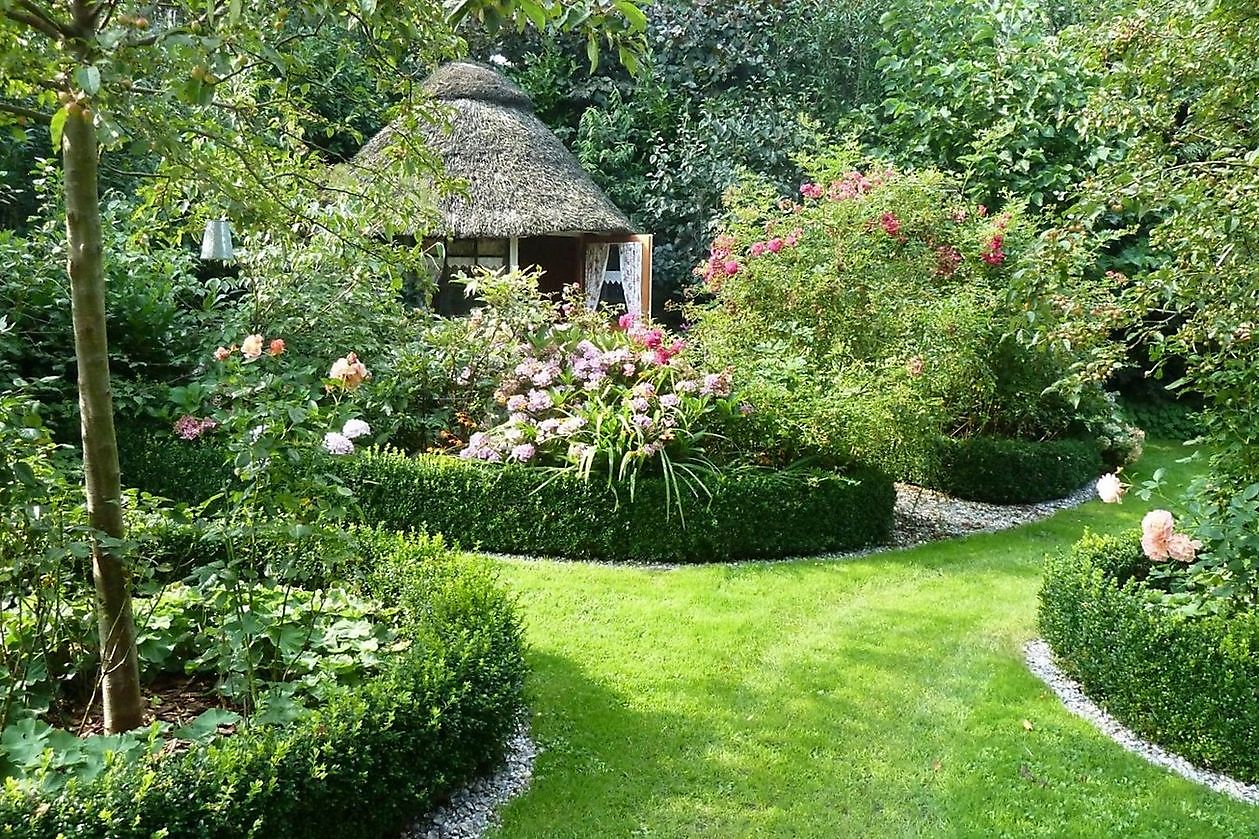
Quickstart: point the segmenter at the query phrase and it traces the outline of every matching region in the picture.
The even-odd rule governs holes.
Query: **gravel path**
[[[866,555],[974,533],[998,531],[1040,520],[1066,508],[1077,506],[1096,496],[1091,484],[1065,498],[1031,505],[995,505],[956,499],[942,493],[905,484],[896,484],[897,496],[893,533],[889,545],[854,552],[830,554],[815,559],[840,559]],[[491,776],[476,780],[456,792],[449,802],[434,812],[416,821],[400,839],[479,839],[492,823],[499,808],[528,787],[538,749],[530,737],[527,725],[523,723],[509,740],[507,761]],[[673,564],[638,564],[634,566],[666,570],[681,567]],[[490,554],[505,559],[530,561],[531,557]],[[623,566],[628,563],[596,563]]]
[[[1251,804],[1259,804],[1259,785],[1245,783],[1221,774],[1198,768],[1186,760],[1142,738],[1121,724],[1085,695],[1080,685],[1060,670],[1054,661],[1050,646],[1044,640],[1032,640],[1025,648],[1026,661],[1030,670],[1045,683],[1061,700],[1068,710],[1092,724],[1125,749],[1188,780],[1202,784],[1217,792]]]
[[[523,722],[509,739],[507,745],[508,752],[504,763],[490,776],[474,780],[456,792],[446,804],[412,824],[403,834],[401,839],[479,839],[495,820],[498,809],[527,788],[531,780],[534,762],[539,750],[530,736],[527,724]]]

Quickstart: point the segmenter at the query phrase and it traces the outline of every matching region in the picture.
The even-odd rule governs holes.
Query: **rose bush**
[[[940,437],[968,438],[982,435],[1039,440],[1075,436],[1098,437],[1104,424],[1116,421],[1114,407],[1097,386],[1075,402],[1045,389],[1060,377],[1070,355],[1038,356],[1009,337],[1017,312],[1009,297],[1011,277],[1024,269],[1034,232],[1018,201],[1010,201],[999,212],[967,201],[958,181],[936,171],[901,172],[878,163],[861,169],[859,152],[849,147],[827,150],[801,161],[812,176],[794,196],[780,197],[768,183],[752,180],[729,194],[726,219],[709,257],[696,271],[706,289],[687,310],[709,366],[734,369],[741,390],[768,407],[759,426],[766,455],[783,461],[807,452],[869,460],[901,476],[926,470]]]

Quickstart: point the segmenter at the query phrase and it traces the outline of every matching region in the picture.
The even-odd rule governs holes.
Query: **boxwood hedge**
[[[354,492],[364,523],[395,530],[420,530],[440,534],[468,549],[574,558],[649,562],[699,562],[806,555],[885,543],[891,532],[895,495],[891,480],[878,470],[857,466],[838,472],[737,470],[706,484],[712,496],[686,499],[683,518],[668,509],[663,481],[640,479],[632,501],[625,490],[615,493],[603,483],[528,467],[485,465],[437,455],[411,457],[395,452],[362,451],[337,462],[341,476]],[[226,478],[225,455],[207,443],[192,444],[152,434],[131,436],[121,449],[124,484],[180,501],[197,502],[223,490]]]
[[[40,794],[10,783],[0,793],[0,836],[33,837],[374,837],[397,836],[409,820],[424,812],[454,787],[500,757],[508,732],[522,714],[524,666],[520,628],[509,599],[495,584],[487,567],[453,556],[439,540],[364,532],[354,535],[364,554],[351,578],[365,594],[399,607],[397,621],[411,645],[394,656],[382,675],[335,695],[328,703],[291,726],[248,728],[207,745],[164,753],[142,762],[116,762],[90,783],[72,783],[58,794]]]
[[[1103,468],[1101,453],[1096,441],[1079,439],[1035,441],[980,436],[966,439],[941,438],[925,462],[913,467],[906,478],[913,483],[939,490],[959,498],[1001,504],[1026,504],[1064,497],[1098,476]]]
[[[1048,561],[1040,597],[1039,624],[1061,667],[1080,682],[1087,693],[1133,730],[1199,764],[1250,782],[1259,781],[1259,613],[1230,616],[1185,617],[1150,603],[1150,591],[1137,574],[1144,562],[1137,533],[1123,537],[1087,536],[1070,551]]]
[[[441,533],[467,547],[497,552],[643,562],[701,562],[814,554],[856,548],[886,541],[891,532],[895,493],[890,479],[879,471],[854,466],[840,473],[733,471],[706,482],[711,497],[686,497],[683,517],[669,509],[662,480],[640,480],[632,500],[624,489],[617,495],[602,482],[527,467],[483,465],[443,456],[409,457],[395,452],[370,452],[344,460],[342,473],[370,523],[400,530],[415,528]]]

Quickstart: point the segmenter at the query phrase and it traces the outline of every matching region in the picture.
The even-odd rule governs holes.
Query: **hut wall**
[[[540,288],[544,293],[559,294],[565,285],[582,283],[584,270],[581,238],[573,236],[541,236],[521,239],[519,243],[519,257],[521,268],[535,266],[546,272],[540,280]]]

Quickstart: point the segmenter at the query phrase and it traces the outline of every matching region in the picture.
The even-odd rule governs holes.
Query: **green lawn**
[[[1035,602],[1042,556],[1070,544],[1086,527],[1107,531],[1135,525],[1147,506],[1134,498],[1118,508],[1094,503],[1021,529],[842,562],[803,561],[657,570],[543,562],[503,561],[503,578],[518,592],[531,650],[534,733],[544,747],[530,790],[505,809],[499,837],[744,836],[1078,836],[1223,837],[1259,835],[1259,810],[1215,794],[1131,756],[1073,716],[1023,667],[1022,645],[1035,634]],[[1170,463],[1181,451],[1161,445],[1147,455],[1144,470]]]

